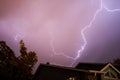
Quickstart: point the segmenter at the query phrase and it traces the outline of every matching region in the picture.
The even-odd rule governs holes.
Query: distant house
[[[93,76],[92,74],[90,78],[88,75],[88,80],[93,80],[91,78],[96,76],[100,78],[96,79],[97,80],[120,80],[120,70],[119,72],[120,66],[115,66],[115,67],[111,64],[110,63],[106,64],[102,64],[90,63],[79,63],[76,67],[76,69],[88,70],[89,72],[93,72],[94,74]]]
[[[48,64],[40,64],[33,78],[33,80],[88,80],[86,76],[87,76],[89,72],[88,72],[85,70],[76,69],[72,68],[66,67],[57,66]]]

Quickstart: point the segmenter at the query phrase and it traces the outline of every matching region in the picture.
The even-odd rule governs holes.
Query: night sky
[[[25,43],[28,50],[34,51],[36,52],[39,59],[38,63],[36,64],[42,63],[51,62],[49,63],[67,66],[74,66],[79,62],[110,62],[114,59],[116,58],[120,58],[120,0],[103,0],[101,4],[101,0],[0,0],[0,40],[4,40],[15,52],[16,56],[20,55],[19,50],[19,42],[22,38],[23,39]]]

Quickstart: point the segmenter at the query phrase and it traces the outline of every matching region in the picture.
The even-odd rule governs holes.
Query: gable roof
[[[89,70],[95,70],[99,71],[104,68],[107,64],[101,63],[80,63],[74,68],[78,69]]]
[[[99,71],[103,71],[109,67],[110,67],[120,74],[120,71],[111,64],[110,63],[108,64],[102,69]]]
[[[113,65],[109,63],[79,63],[75,68],[79,69],[88,70],[92,70],[103,71],[107,68],[110,67],[116,71],[116,72],[120,73],[119,69],[120,71],[120,65]]]

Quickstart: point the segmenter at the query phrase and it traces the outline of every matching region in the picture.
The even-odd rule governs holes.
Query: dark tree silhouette
[[[120,65],[120,58],[115,59],[113,60],[113,64],[118,65]]]
[[[37,58],[36,53],[32,51],[28,52],[27,53],[27,49],[24,44],[23,40],[21,40],[20,43],[20,48],[21,56],[19,56],[20,61],[22,61],[22,63],[23,63],[29,67],[32,68],[35,64],[37,62]]]
[[[4,41],[0,41],[0,78],[10,78],[12,75],[12,70],[14,65],[18,65],[16,63],[17,58],[15,56],[14,51],[13,53],[12,49],[9,48]]]
[[[27,48],[26,48],[24,43],[22,39],[20,42],[20,51],[21,55],[17,57],[16,58],[15,54],[10,47],[8,47],[4,41],[0,41],[0,80],[5,80],[3,79],[12,80],[28,80],[32,79],[32,74],[33,76],[32,71],[33,67],[37,61],[37,57],[35,52],[29,51],[31,52],[27,52]]]

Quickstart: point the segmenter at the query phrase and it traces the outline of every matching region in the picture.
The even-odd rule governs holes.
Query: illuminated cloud
[[[42,62],[49,62],[57,64],[69,66],[74,63],[77,59],[83,61],[98,61],[99,55],[104,59],[100,60],[100,62],[108,61],[102,57],[104,56],[102,55],[108,55],[104,52],[100,53],[99,49],[100,48],[95,47],[98,43],[97,44],[98,39],[99,39],[97,34],[102,34],[102,29],[106,29],[109,30],[109,28],[105,26],[107,25],[105,24],[109,24],[110,19],[112,19],[116,15],[120,16],[118,14],[119,10],[115,13],[106,10],[106,8],[111,9],[109,10],[119,9],[119,6],[113,7],[111,7],[111,1],[108,5],[109,0],[105,0],[104,3],[105,6],[101,5],[101,0],[49,0],[30,0],[32,1],[26,0],[22,0],[18,1],[14,0],[1,0],[0,3],[0,13],[1,11],[0,18],[0,39],[3,40],[7,41],[10,46],[16,51],[17,55],[19,55],[18,51],[19,47],[18,43],[19,43],[20,38],[24,40],[28,49],[33,50],[36,52],[39,57],[39,63]],[[100,37],[106,39],[106,33],[104,31],[104,36]],[[107,45],[108,44],[101,40],[101,42],[99,45],[103,43]],[[104,50],[102,48],[105,45],[101,45],[101,48],[100,50]],[[116,32],[116,27],[114,31],[110,33]],[[86,27],[90,27],[89,29],[85,29]],[[92,59],[94,54],[95,55],[94,59]],[[88,42],[88,44],[86,47],[86,42]],[[114,24],[119,25],[118,23],[114,23]],[[115,15],[114,16],[111,17],[111,15]],[[99,50],[98,51],[95,52],[95,50]],[[111,26],[112,28],[112,25],[108,25]]]

